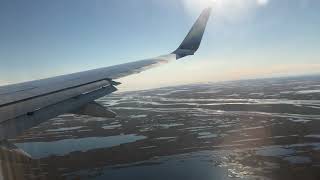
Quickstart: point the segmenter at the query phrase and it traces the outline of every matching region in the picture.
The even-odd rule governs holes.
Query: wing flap
[[[97,99],[113,92],[117,90],[114,86],[110,85],[112,86],[103,87],[94,91],[84,94],[82,94],[76,97],[67,99],[58,103],[47,106],[43,108],[37,110],[31,113],[25,114],[9,120],[0,123],[0,140],[6,139],[10,139],[20,135],[27,130],[44,122],[47,120],[55,117],[62,114],[71,113],[81,108],[87,104]]]
[[[52,92],[42,94],[28,98],[23,99],[2,105],[0,109],[0,123],[7,120],[15,118],[15,117],[23,115],[34,111],[45,107],[62,101],[70,98],[78,96],[84,93],[93,91],[102,87],[110,85],[109,81],[104,80],[102,81],[96,82],[89,84],[87,84],[80,86],[71,87]]]
[[[100,104],[99,104],[96,102],[91,102],[89,103],[77,110],[72,113],[80,115],[86,115],[95,117],[110,118],[114,118],[116,117],[116,113],[108,109]]]

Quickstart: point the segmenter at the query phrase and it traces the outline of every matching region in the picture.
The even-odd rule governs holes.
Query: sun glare
[[[254,9],[258,7],[265,6],[271,1],[269,0],[183,0],[185,7],[188,11],[194,15],[199,13],[200,10],[204,8],[210,6],[214,8],[213,13],[215,17],[222,17],[228,19],[228,20],[237,19],[247,15]]]

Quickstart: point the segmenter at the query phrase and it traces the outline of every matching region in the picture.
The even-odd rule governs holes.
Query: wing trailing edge
[[[86,115],[95,117],[108,118],[114,118],[118,115],[116,113],[108,109],[102,105],[94,101],[93,101],[80,108],[73,112],[72,113],[80,115]]]

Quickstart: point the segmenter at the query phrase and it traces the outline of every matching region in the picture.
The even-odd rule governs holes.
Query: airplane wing
[[[40,124],[47,120],[66,113],[70,113],[100,117],[115,117],[115,114],[111,111],[96,103],[95,100],[113,92],[117,90],[116,87],[119,84],[113,80],[133,74],[138,73],[142,71],[161,64],[176,60],[189,55],[193,55],[198,49],[200,45],[205,29],[208,20],[211,12],[211,8],[207,8],[202,13],[178,49],[167,55],[161,56],[154,58],[103,68],[55,77],[0,87],[0,140],[14,138],[29,129]]]

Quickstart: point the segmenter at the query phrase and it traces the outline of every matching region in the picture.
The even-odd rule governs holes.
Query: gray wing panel
[[[109,79],[117,79],[131,74],[138,73],[144,70],[159,64],[165,63],[173,59],[176,55],[169,55],[153,59],[140,61],[104,68],[61,76],[19,84],[9,86],[0,88],[0,97],[1,101],[0,106],[0,122],[19,116],[61,101],[66,99],[71,98],[107,85],[109,85]],[[10,91],[11,87],[13,91]]]
[[[0,140],[14,138],[20,135],[25,131],[44,122],[49,119],[53,118],[59,115],[67,113],[72,112],[95,100],[96,99],[111,93],[117,89],[112,86],[107,86],[85,94],[80,95],[76,98],[71,98],[49,106],[43,108],[36,111],[31,115],[26,114],[26,115],[19,116],[13,119],[0,123]]]
[[[90,83],[95,82],[111,79],[116,79],[132,74],[138,73],[144,70],[163,63],[166,63],[171,60],[175,60],[175,55],[168,55],[152,59],[139,61],[98,69],[82,72],[66,75],[45,79],[12,85],[0,87],[0,107],[8,105],[8,104],[27,99],[44,94],[52,93],[53,92],[58,91],[72,87],[79,86]]]
[[[0,123],[7,120],[12,119],[18,116],[24,115],[28,113],[31,113],[37,110],[53,104],[55,104],[64,100],[72,98],[80,95],[85,93],[93,91],[102,87],[110,85],[109,81],[100,81],[98,82],[97,82],[78,87],[66,89],[52,93],[43,94],[30,98],[24,99],[11,103],[4,105],[0,108]]]

